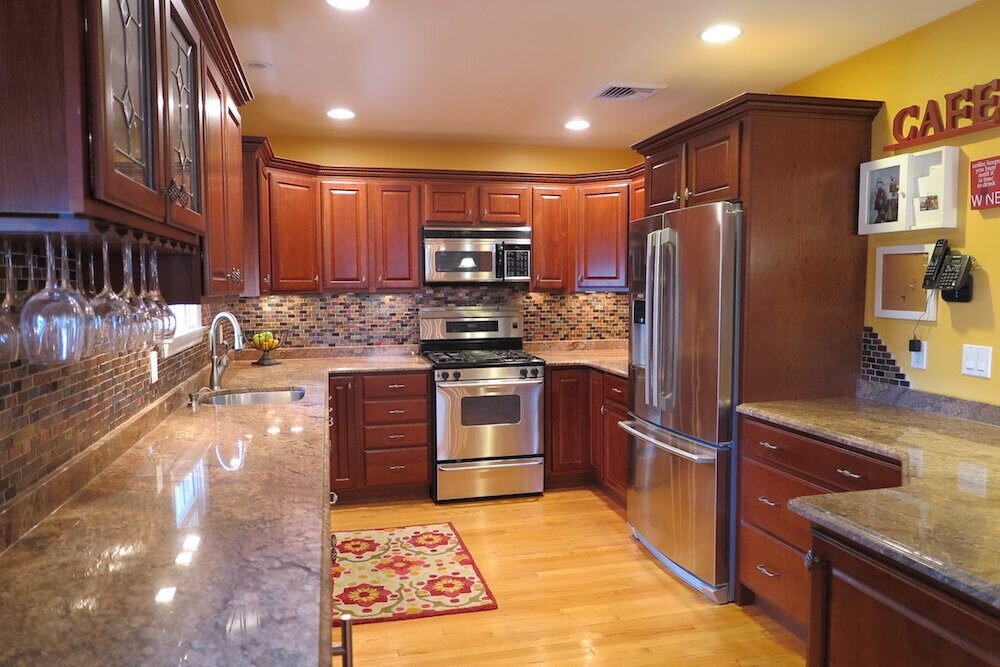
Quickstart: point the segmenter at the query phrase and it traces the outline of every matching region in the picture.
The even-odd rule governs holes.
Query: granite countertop
[[[854,448],[900,460],[903,468],[902,487],[801,497],[790,502],[791,509],[818,525],[929,576],[1000,611],[1000,427],[856,399],[829,399],[742,404],[738,412]]]
[[[187,408],[175,411],[71,499],[0,556],[0,664],[261,664],[330,665],[328,440],[326,421],[327,376],[331,372],[426,369],[428,364],[417,356],[379,356],[375,357],[284,360],[281,365],[264,368],[236,361],[222,380],[225,388],[299,386],[307,391],[303,400],[292,404]]]
[[[550,366],[587,366],[623,377],[628,377],[628,349],[591,349],[547,351],[543,349],[531,349],[532,353],[541,358]]]

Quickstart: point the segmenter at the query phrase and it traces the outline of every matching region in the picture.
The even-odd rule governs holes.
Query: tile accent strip
[[[863,332],[861,380],[903,387],[910,387],[910,382],[902,371],[882,340],[872,327],[865,326]]]

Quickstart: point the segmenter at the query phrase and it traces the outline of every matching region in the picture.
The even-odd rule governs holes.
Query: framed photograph
[[[903,231],[909,228],[911,208],[908,201],[910,155],[902,155],[872,161],[861,165],[858,231],[861,235],[869,234]]]
[[[934,244],[918,245],[885,246],[876,248],[875,316],[882,318],[917,320],[924,322],[936,322],[937,294],[935,290],[923,290],[922,285],[923,278]]]

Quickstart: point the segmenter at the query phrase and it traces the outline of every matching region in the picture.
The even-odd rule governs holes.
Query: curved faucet
[[[211,367],[210,385],[212,390],[221,390],[221,378],[230,364],[229,349],[240,350],[244,348],[242,328],[234,315],[227,311],[219,311],[212,320],[209,332]],[[220,340],[219,324],[224,320],[228,320],[232,324],[234,339],[233,347],[228,346],[225,342]],[[220,344],[222,349],[220,354]]]

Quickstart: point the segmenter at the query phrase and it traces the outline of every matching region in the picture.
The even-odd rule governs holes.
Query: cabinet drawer
[[[740,462],[740,518],[782,539],[803,551],[807,550],[811,542],[809,521],[788,509],[788,501],[795,497],[825,493],[830,491],[744,456]]]
[[[381,400],[363,400],[363,425],[369,425],[392,424],[426,422],[428,418],[428,399],[420,398],[418,399]]]
[[[741,422],[740,445],[744,453],[765,461],[805,473],[837,489],[856,490],[897,486],[902,483],[901,466],[882,462],[868,456],[851,452],[844,448],[822,442],[753,420],[744,418]]]
[[[366,375],[362,379],[363,389],[363,397],[368,398],[421,397],[426,397],[428,393],[428,378],[427,373],[419,373]]]
[[[628,405],[628,384],[627,380],[616,375],[613,375],[605,373],[603,383],[605,400],[615,402],[624,405]]]
[[[424,423],[378,426],[365,426],[363,430],[364,448],[366,450],[426,446],[428,442],[428,424]]]
[[[780,608],[802,627],[807,627],[810,586],[809,574],[804,565],[804,554],[787,546],[746,523],[741,521],[740,528],[739,561],[739,576],[742,583],[760,596]]]
[[[419,448],[390,449],[365,452],[366,483],[368,487],[398,485],[421,484],[429,483],[428,462],[428,452],[427,447]]]

